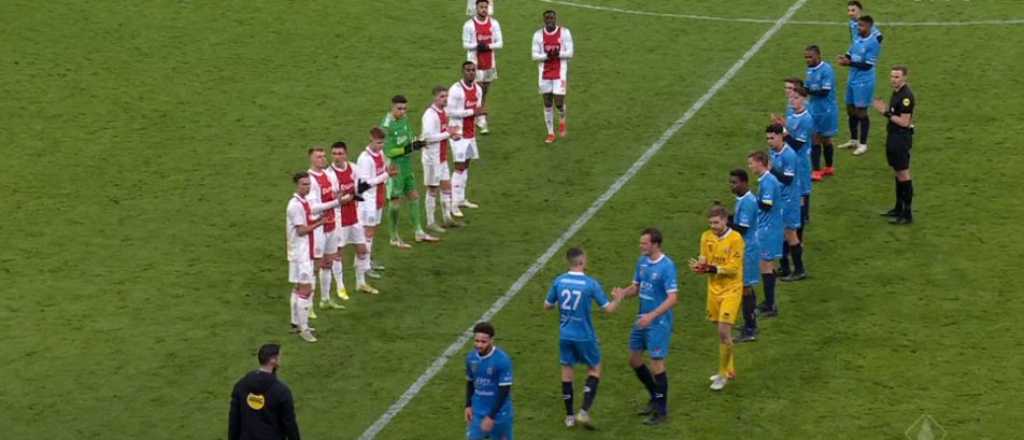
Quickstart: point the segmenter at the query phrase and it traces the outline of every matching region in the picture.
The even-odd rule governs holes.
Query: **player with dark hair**
[[[544,26],[534,33],[532,43],[532,59],[538,63],[539,91],[543,99],[545,122],[548,133],[544,143],[553,143],[556,139],[554,128],[554,112],[556,108],[560,114],[559,135],[563,138],[567,136],[567,121],[565,99],[567,92],[567,85],[569,60],[574,57],[574,42],[571,32],[567,28],[558,25],[557,13],[552,10],[545,10],[543,16]]]
[[[851,39],[851,41],[857,38],[859,31],[859,20],[863,13],[864,6],[860,1],[852,0],[847,3],[847,13],[849,20],[849,28]],[[871,34],[875,35],[879,43],[883,41],[883,36],[876,26],[872,25],[871,30]]]
[[[839,148],[851,148],[856,147],[853,154],[858,156],[867,152],[870,122],[867,111],[868,107],[872,105],[876,74],[875,67],[880,56],[881,46],[879,36],[872,33],[874,21],[871,16],[865,15],[858,18],[858,26],[859,32],[853,40],[847,53],[838,57],[837,64],[850,68],[846,96],[848,119],[851,138],[850,142],[839,146]]]
[[[736,377],[732,330],[740,305],[743,290],[744,270],[744,241],[738,232],[734,231],[729,227],[728,214],[725,208],[716,202],[708,211],[709,229],[701,234],[698,258],[689,260],[689,267],[694,273],[708,275],[706,311],[708,320],[716,324],[719,337],[719,367],[717,373],[708,378],[712,381],[710,388],[715,391],[723,390],[728,381]]]
[[[582,249],[574,247],[567,250],[566,257],[569,268],[568,272],[556,278],[548,292],[544,305],[545,311],[558,307],[560,319],[559,344],[561,369],[562,391],[566,412],[565,427],[574,427],[577,421],[588,428],[592,428],[590,413],[596,395],[601,374],[601,351],[597,336],[591,320],[590,306],[593,301],[606,313],[611,313],[616,310],[621,300],[621,296],[609,301],[600,283],[585,273],[587,265],[587,256]],[[576,364],[587,364],[587,377],[584,389],[584,401],[578,415],[574,415],[574,368]]]
[[[495,329],[489,322],[480,322],[473,327],[474,349],[467,355],[466,370],[465,420],[467,424],[467,439],[472,440],[492,439],[499,440],[512,440],[514,414],[511,397],[511,390],[513,375],[511,360],[505,352],[494,345]]]
[[[780,272],[780,276],[790,278],[789,281],[795,281],[806,277],[802,256],[802,251],[798,232],[802,225],[802,215],[800,191],[801,187],[797,178],[798,159],[796,153],[790,144],[798,141],[786,133],[784,127],[778,124],[771,124],[766,129],[766,138],[771,159],[770,171],[781,184],[782,219],[785,232],[782,246],[783,270],[789,265],[784,262],[791,256],[793,262],[793,272]]]
[[[373,278],[381,278],[375,270],[382,270],[384,266],[374,265],[372,261],[373,245],[377,229],[383,219],[383,210],[387,202],[386,197],[386,183],[390,177],[397,174],[397,169],[393,166],[389,166],[382,151],[386,141],[386,133],[378,127],[373,127],[369,132],[370,142],[360,154],[356,163],[356,172],[360,185],[369,185],[368,189],[362,194],[364,201],[359,204],[357,211],[359,223],[364,227],[367,251],[365,255],[365,259],[358,257],[357,266],[361,265],[366,272],[366,276]],[[378,290],[366,284],[357,286],[357,290],[370,294],[379,294]]]
[[[749,154],[747,160],[748,167],[754,175],[758,177],[759,188],[756,200],[759,208],[757,232],[758,243],[760,250],[760,268],[764,289],[765,299],[757,308],[765,319],[779,315],[775,292],[776,282],[775,261],[782,256],[782,244],[784,240],[782,185],[773,172],[773,164],[767,153],[763,151],[756,151]]]
[[[831,139],[838,133],[838,107],[835,90],[836,84],[835,72],[830,64],[822,60],[820,48],[815,45],[809,45],[804,52],[804,56],[807,66],[805,86],[810,97],[808,107],[814,123],[814,132],[811,151],[812,173],[812,181],[820,181],[824,177],[834,175],[834,147]],[[825,167],[821,167],[821,158],[824,153]]]
[[[450,175],[448,160],[451,140],[460,138],[456,135],[449,131],[449,120],[446,110],[448,99],[448,88],[439,85],[432,88],[433,101],[429,107],[425,110],[421,119],[421,136],[426,145],[422,152],[421,160],[424,172],[424,182],[427,187],[427,192],[425,197],[426,217],[426,227],[429,232],[442,233],[446,230],[437,224],[435,213],[439,199],[442,210],[442,219],[444,226],[451,227],[462,226],[452,218],[452,199]]]
[[[498,78],[496,50],[503,48],[503,38],[500,23],[491,15],[490,0],[475,0],[475,14],[463,25],[462,44],[467,53],[467,59],[476,65],[476,80],[482,89],[481,105],[485,105],[491,83]],[[487,115],[480,115],[474,121],[480,129],[480,134],[485,135],[489,134]]]
[[[469,60],[462,64],[462,79],[449,88],[446,112],[450,118],[451,145],[455,170],[451,177],[452,191],[452,215],[457,218],[463,217],[462,207],[474,209],[480,207],[468,199],[468,186],[470,165],[471,161],[480,157],[476,139],[475,118],[486,115],[487,111],[482,101],[483,92],[481,86],[476,81],[477,65]]]
[[[236,383],[232,391],[229,415],[228,440],[269,439],[300,440],[299,428],[295,417],[293,397],[288,386],[277,378],[276,373],[280,366],[280,346],[276,344],[264,344],[257,352],[259,368],[248,373]]]
[[[630,351],[629,364],[648,392],[650,400],[640,414],[650,416],[644,423],[648,425],[663,424],[667,419],[667,402],[668,382],[665,358],[667,357],[673,330],[674,315],[673,310],[678,301],[678,283],[675,263],[662,250],[662,234],[657,228],[647,228],[641,233],[640,244],[641,256],[636,266],[632,283],[627,287],[613,289],[613,297],[620,298],[638,296],[640,301],[637,319],[631,331],[629,345]],[[644,361],[644,351],[650,358],[650,369]]]
[[[759,211],[757,198],[749,191],[749,178],[747,172],[742,169],[736,169],[730,172],[730,185],[732,193],[736,196],[736,203],[729,227],[741,233],[744,241],[743,284],[743,293],[741,305],[744,319],[744,324],[737,342],[748,342],[756,340],[757,333],[756,298],[754,286],[759,284],[760,276],[760,246],[757,236]]]
[[[916,99],[907,82],[908,68],[902,65],[892,66],[890,73],[890,83],[894,91],[887,107],[882,100],[875,100],[874,105],[875,109],[884,115],[888,119],[886,144],[888,164],[894,169],[896,185],[896,204],[894,208],[883,215],[891,218],[891,224],[906,225],[913,223],[913,217],[911,207],[914,191],[910,169],[910,156],[914,131],[913,114],[916,103]]]
[[[311,189],[311,180],[307,172],[294,173],[292,179],[297,187],[288,203],[286,211],[286,240],[287,258],[289,265],[289,282],[293,285],[290,297],[291,323],[294,332],[307,342],[317,342],[316,338],[312,333],[316,330],[309,326],[309,320],[312,316],[313,299],[315,278],[314,273],[314,250],[317,245],[317,235],[315,231],[327,221],[326,216],[318,216],[313,209],[313,202],[308,200]]]
[[[414,236],[416,242],[435,242],[439,239],[426,233],[423,228],[419,195],[416,189],[417,184],[411,157],[412,153],[423,148],[427,143],[417,139],[407,118],[408,102],[403,95],[395,95],[391,101],[391,109],[381,122],[381,128],[388,134],[383,152],[398,169],[398,175],[390,178],[387,184],[389,202],[388,206],[390,238],[390,244],[401,249],[407,249],[412,247],[402,240],[398,232],[401,206],[403,202],[409,204],[412,222],[415,229]]]

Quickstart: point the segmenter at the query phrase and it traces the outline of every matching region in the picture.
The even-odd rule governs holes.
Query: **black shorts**
[[[889,132],[886,143],[887,151],[887,163],[896,171],[903,171],[910,168],[910,151],[912,147],[912,138],[910,134]]]

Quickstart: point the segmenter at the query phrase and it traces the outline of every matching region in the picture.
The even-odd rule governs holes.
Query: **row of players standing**
[[[381,292],[367,282],[367,278],[381,278],[385,268],[372,259],[375,238],[380,225],[386,221],[389,231],[389,244],[399,249],[409,249],[413,246],[401,239],[399,232],[401,211],[406,208],[413,223],[415,242],[436,243],[448,229],[462,227],[463,208],[479,208],[467,198],[471,162],[481,157],[476,134],[488,134],[486,96],[492,82],[498,78],[496,52],[504,46],[500,23],[489,14],[492,6],[488,0],[475,0],[475,14],[463,25],[463,41],[468,60],[462,64],[462,78],[450,87],[437,86],[432,89],[433,102],[422,114],[420,136],[415,135],[408,118],[408,101],[402,94],[392,97],[390,110],[378,127],[370,129],[370,141],[355,163],[349,163],[347,143],[338,140],[329,148],[316,146],[308,150],[310,169],[292,175],[296,189],[288,205],[286,223],[290,282],[293,286],[290,298],[292,331],[308,342],[316,342],[315,329],[309,326],[309,319],[315,319],[314,292],[319,284],[321,309],[344,309],[343,301],[351,300],[344,282],[343,249],[353,247],[356,291],[376,295]],[[544,26],[535,32],[531,51],[533,60],[538,63],[538,85],[545,104],[545,120],[548,131],[547,143],[554,142],[554,109],[560,110],[560,136],[566,136],[565,98],[569,61],[575,53],[570,30],[558,25],[556,12],[548,10],[543,13]],[[424,178],[426,223],[424,227],[413,157],[420,152]],[[441,208],[442,223],[436,221],[437,208]]]

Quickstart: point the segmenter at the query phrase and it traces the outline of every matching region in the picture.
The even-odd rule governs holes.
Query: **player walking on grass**
[[[421,121],[421,136],[426,145],[422,152],[421,160],[424,174],[424,181],[427,191],[425,198],[427,231],[443,234],[446,230],[437,224],[435,213],[439,199],[441,203],[443,225],[447,227],[457,227],[461,225],[452,218],[452,200],[450,174],[448,165],[449,141],[453,137],[449,131],[449,119],[445,109],[448,99],[448,90],[443,86],[435,86],[432,92],[434,98],[430,107],[424,111]]]
[[[868,151],[868,138],[870,123],[867,110],[872,104],[876,76],[875,67],[880,55],[881,47],[879,35],[871,34],[874,22],[871,16],[865,15],[858,18],[859,33],[853,40],[847,53],[839,57],[837,63],[850,68],[846,96],[847,109],[851,138],[850,142],[839,146],[839,148],[851,148],[856,147],[852,154],[860,156]]]
[[[569,61],[574,55],[574,44],[572,35],[568,29],[558,25],[556,11],[548,10],[543,13],[544,26],[534,33],[532,44],[532,59],[538,63],[539,89],[543,99],[545,122],[548,134],[544,143],[553,143],[556,139],[554,128],[554,111],[557,107],[559,115],[559,135],[563,138],[567,136],[567,117],[565,103],[565,98],[567,91],[567,77]]]
[[[631,331],[629,345],[630,351],[629,364],[648,392],[650,399],[647,405],[639,414],[650,416],[644,423],[648,425],[663,424],[667,419],[667,401],[668,383],[665,358],[667,357],[673,330],[673,309],[677,302],[678,285],[676,265],[662,250],[662,234],[657,228],[643,230],[640,241],[641,256],[636,266],[633,282],[627,287],[613,289],[613,297],[620,298],[639,296],[639,310],[637,319]],[[650,368],[645,364],[643,356],[646,351],[650,358]]]
[[[607,313],[615,312],[621,300],[621,296],[609,301],[599,282],[585,274],[587,263],[587,256],[581,248],[571,248],[565,253],[570,271],[556,278],[549,291],[544,304],[545,311],[557,307],[559,311],[560,321],[560,333],[559,346],[562,382],[562,392],[566,411],[565,426],[571,428],[578,422],[589,429],[593,427],[590,415],[590,411],[597,394],[601,373],[601,348],[591,318],[590,308],[592,300]],[[584,390],[584,400],[578,415],[574,415],[574,367],[578,364],[586,364],[588,369]]]
[[[759,211],[757,197],[753,195],[749,189],[749,178],[747,172],[741,169],[736,169],[730,172],[730,184],[731,190],[736,197],[736,202],[733,215],[729,227],[741,234],[744,242],[743,281],[743,294],[741,303],[744,320],[744,324],[737,342],[750,342],[756,340],[757,335],[756,294],[753,287],[759,284],[760,266],[760,246],[757,236]]]
[[[897,65],[890,70],[890,83],[894,91],[887,107],[882,100],[876,100],[874,104],[875,109],[884,115],[888,119],[886,144],[887,150],[887,162],[894,170],[896,185],[896,207],[882,215],[891,217],[890,223],[898,225],[907,225],[913,222],[911,207],[914,191],[910,169],[910,156],[914,131],[913,116],[916,100],[907,82],[908,70],[907,66]]]
[[[332,286],[332,266],[337,256],[337,248],[339,241],[339,231],[337,227],[336,216],[337,209],[341,204],[352,200],[351,195],[344,199],[339,198],[337,182],[333,178],[333,173],[326,172],[327,164],[326,153],[322,147],[313,147],[308,150],[310,165],[309,173],[311,188],[307,197],[315,215],[322,215],[325,220],[322,228],[315,230],[316,245],[314,249],[314,257],[320,283],[320,309],[328,308],[343,309],[344,306],[335,302],[331,294]]]
[[[372,259],[374,238],[383,215],[383,209],[386,203],[386,183],[390,177],[397,174],[397,168],[387,165],[382,151],[385,144],[386,134],[382,129],[375,127],[370,130],[370,142],[358,158],[356,172],[360,186],[369,185],[368,189],[362,194],[364,201],[359,204],[357,210],[359,223],[363,226],[365,232],[367,253],[366,257],[373,266]],[[366,283],[356,289],[371,294],[380,293]],[[369,271],[367,276],[380,278],[375,272]]]
[[[716,203],[709,211],[708,217],[710,228],[702,234],[700,241],[700,253],[697,259],[690,259],[689,266],[694,273],[708,275],[707,310],[707,319],[717,325],[719,340],[719,367],[717,373],[710,377],[712,390],[721,391],[728,382],[736,377],[732,329],[739,309],[743,291],[744,269],[744,241],[738,232],[731,229],[728,224],[728,214],[724,207]]]
[[[417,139],[411,127],[407,116],[408,102],[403,95],[395,95],[391,101],[391,109],[380,124],[387,136],[384,149],[384,153],[398,169],[398,174],[389,179],[387,185],[389,200],[388,209],[390,244],[401,249],[412,248],[400,238],[399,231],[400,210],[404,200],[409,205],[412,222],[415,229],[415,242],[435,242],[439,240],[423,230],[417,185],[412,162],[412,153],[424,147],[425,143]]]
[[[770,171],[781,184],[782,218],[785,231],[782,247],[782,257],[785,265],[779,275],[790,281],[796,281],[807,277],[802,256],[802,249],[798,232],[802,225],[800,186],[796,173],[797,167],[797,155],[789,143],[798,141],[791,136],[785,135],[783,125],[777,124],[767,126],[766,135],[771,161]],[[788,267],[787,256],[793,258],[793,272],[785,272]]]
[[[308,198],[311,188],[311,180],[307,172],[298,172],[293,177],[293,181],[296,185],[296,190],[289,202],[286,211],[286,229],[287,257],[289,264],[289,282],[293,284],[290,297],[291,325],[301,338],[308,342],[316,342],[317,338],[313,335],[314,329],[309,326],[309,320],[312,309],[314,274],[314,250],[316,246],[316,237],[315,230],[326,222],[326,216],[316,218],[313,210],[312,203]]]
[[[489,90],[490,84],[498,78],[496,55],[495,51],[503,47],[503,38],[499,22],[490,15],[489,0],[476,0],[476,15],[468,20],[463,26],[463,46],[467,51],[467,60],[472,62],[477,66],[476,79],[482,90],[482,94],[480,99],[481,105],[486,105],[486,100]],[[482,135],[489,134],[487,115],[483,114],[476,118],[475,122]]]
[[[838,106],[835,93],[835,73],[832,66],[821,59],[821,52],[819,46],[811,45],[804,50],[804,56],[807,66],[806,78],[804,83],[810,97],[808,107],[813,119],[814,127],[813,143],[811,151],[812,170],[812,181],[821,181],[825,176],[834,176],[834,147],[831,139],[838,133]],[[825,167],[821,167],[821,158],[824,153]]]
[[[514,413],[510,394],[513,378],[512,364],[508,355],[502,350],[495,346],[493,340],[495,333],[494,327],[488,322],[480,322],[473,327],[475,349],[467,355],[466,372],[465,420],[467,424],[467,439],[472,440],[492,439],[497,440],[513,440],[513,423]]]
[[[340,223],[337,255],[334,260],[332,268],[338,288],[338,295],[343,300],[349,299],[343,278],[343,249],[349,245],[353,245],[355,250],[354,262],[357,291],[375,291],[366,281],[366,274],[370,269],[370,262],[366,242],[366,233],[358,218],[358,201],[365,201],[360,195],[368,189],[369,185],[365,183],[358,183],[355,164],[349,163],[347,145],[340,141],[333,144],[331,149],[334,162],[328,170],[333,176],[338,185],[339,193],[344,198],[351,197],[347,202],[343,202],[338,209],[336,218]]]
[[[459,218],[463,217],[462,207],[478,209],[478,205],[467,200],[470,162],[479,158],[476,136],[475,117],[486,115],[487,111],[482,102],[482,89],[476,82],[476,65],[470,61],[465,61],[462,66],[463,79],[449,87],[446,113],[451,118],[449,130],[452,134],[452,148],[455,171],[451,177],[452,189],[452,212],[454,217]]]
[[[773,166],[768,154],[762,151],[756,151],[748,155],[747,161],[748,167],[754,175],[758,177],[758,192],[756,199],[759,210],[756,235],[760,254],[760,261],[759,265],[764,288],[765,301],[756,307],[764,318],[770,318],[778,315],[778,309],[775,292],[776,282],[775,261],[782,256],[782,244],[784,240],[782,186],[772,171]]]

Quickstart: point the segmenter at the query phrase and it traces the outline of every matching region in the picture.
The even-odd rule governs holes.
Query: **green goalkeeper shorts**
[[[389,178],[387,182],[387,188],[388,198],[391,199],[400,198],[416,191],[416,178],[414,173],[411,172],[407,174],[403,173]]]

